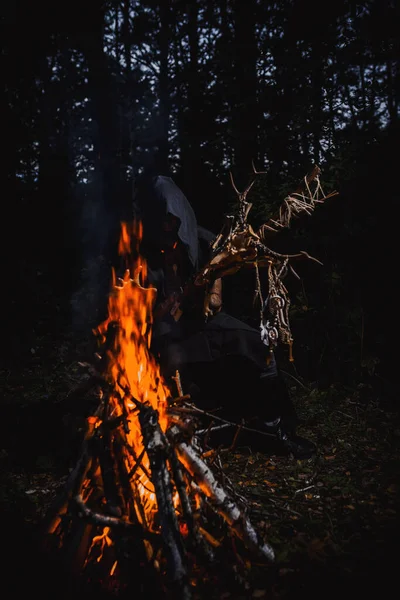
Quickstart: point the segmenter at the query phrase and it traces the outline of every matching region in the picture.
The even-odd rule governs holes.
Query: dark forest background
[[[259,178],[249,198],[254,203],[249,220],[256,226],[275,214],[279,204],[316,162],[321,167],[324,192],[337,190],[340,194],[318,207],[313,216],[298,221],[271,241],[271,247],[284,252],[306,250],[324,264],[304,263],[296,268],[302,280],[288,280],[292,301],[292,326],[295,338],[296,377],[321,385],[376,385],[393,398],[398,351],[396,344],[397,227],[400,69],[399,64],[399,8],[396,0],[343,0],[321,3],[317,11],[314,2],[295,0],[146,1],[124,0],[46,3],[22,1],[1,3],[1,169],[3,262],[2,287],[4,329],[2,347],[7,365],[28,361],[41,336],[73,331],[79,336],[96,324],[108,287],[120,220],[131,217],[134,182],[144,168],[153,167],[162,173],[171,174],[193,204],[200,223],[218,232],[224,216],[237,201],[228,176],[231,170],[239,189],[245,187],[251,174],[251,161],[267,173]],[[251,320],[254,283],[248,275],[235,275],[228,284],[227,306],[240,316]]]

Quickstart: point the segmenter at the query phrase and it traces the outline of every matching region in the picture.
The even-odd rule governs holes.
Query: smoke
[[[77,229],[78,244],[81,248],[81,266],[77,286],[71,297],[71,310],[72,314],[71,325],[74,330],[83,330],[94,327],[104,318],[107,305],[107,298],[110,287],[111,277],[111,263],[109,253],[110,241],[113,231],[114,224],[101,201],[102,195],[97,193],[97,186],[80,185],[81,213]]]
[[[107,316],[107,302],[111,284],[112,267],[118,267],[117,263],[118,259],[117,249],[121,220],[128,220],[134,218],[133,185],[136,181],[136,176],[132,173],[130,182],[112,181],[103,174],[93,173],[93,180],[88,184],[80,183],[76,189],[76,199],[80,206],[77,228],[77,241],[81,254],[80,272],[77,285],[71,296],[71,327],[78,331],[90,329],[97,325]],[[144,161],[141,169],[142,177],[148,177],[149,173],[159,173],[153,154]]]

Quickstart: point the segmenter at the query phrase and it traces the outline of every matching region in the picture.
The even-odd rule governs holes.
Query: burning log
[[[167,464],[169,444],[159,425],[157,413],[152,408],[144,407],[140,413],[140,423],[142,427],[144,444],[150,460],[151,476],[156,494],[161,535],[166,556],[168,572],[173,582],[184,586],[184,595],[187,596],[187,571],[185,565],[185,551],[183,541],[180,535],[178,521],[173,502],[173,487],[170,473]]]
[[[49,551],[58,553],[63,564],[84,585],[95,582],[104,588],[125,587],[145,574],[150,585],[186,600],[192,596],[192,586],[198,585],[224,562],[228,570],[235,562],[226,560],[227,555],[238,556],[232,540],[237,539],[243,551],[269,562],[274,560],[274,550],[265,540],[260,539],[249,518],[245,504],[231,488],[228,492],[214,466],[216,453],[209,454],[204,433],[211,429],[203,424],[207,418],[213,422],[219,418],[194,406],[182,388],[178,372],[175,379],[178,397],[174,395],[161,376],[158,365],[149,350],[150,344],[154,290],[142,287],[139,276],[145,276],[146,264],[137,262],[119,281],[116,277],[109,301],[109,317],[96,330],[100,346],[97,367],[90,367],[93,385],[100,386],[98,407],[88,418],[80,456],[61,493],[50,508],[44,522],[44,545]],[[124,226],[121,241],[123,249],[131,245],[128,229]],[[135,240],[141,236],[140,228],[132,232]]]

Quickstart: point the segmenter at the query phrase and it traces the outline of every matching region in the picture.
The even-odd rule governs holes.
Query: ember
[[[209,429],[203,421],[207,413],[198,409],[182,391],[178,371],[175,378],[177,393],[172,391],[162,377],[157,362],[149,350],[152,330],[152,312],[156,290],[146,286],[146,264],[139,252],[142,230],[140,222],[130,225],[123,223],[119,251],[125,263],[125,272],[121,279],[113,270],[113,285],[108,302],[108,318],[94,330],[99,342],[98,364],[90,367],[99,397],[98,407],[88,418],[80,457],[61,494],[50,509],[46,522],[45,548],[59,554],[68,571],[85,584],[94,584],[107,591],[125,589],[133,582],[136,592],[148,585],[164,591],[172,590],[181,597],[190,598],[193,589],[208,577],[222,555],[231,566],[246,564],[240,557],[240,548],[268,561],[274,560],[274,552],[270,545],[259,538],[246,513],[246,508],[225,477],[222,484],[222,470],[218,453],[205,445]]]

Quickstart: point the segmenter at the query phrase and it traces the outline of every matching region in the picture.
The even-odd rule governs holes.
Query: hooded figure
[[[259,330],[224,312],[222,302],[222,281],[217,279],[209,290],[190,284],[200,267],[208,261],[211,244],[215,237],[213,233],[198,225],[194,211],[184,194],[170,177],[157,175],[142,178],[137,185],[134,202],[135,217],[143,223],[143,235],[140,252],[146,258],[148,269],[148,283],[157,288],[152,337],[152,351],[156,356],[167,381],[179,370],[185,390],[196,397],[196,402],[210,408],[210,403],[226,404],[222,407],[229,418],[252,420],[251,425],[275,436],[282,449],[300,458],[312,455],[315,450],[315,445],[295,434],[297,417],[285,385],[278,372],[274,357],[270,356],[269,348],[262,342]]]

